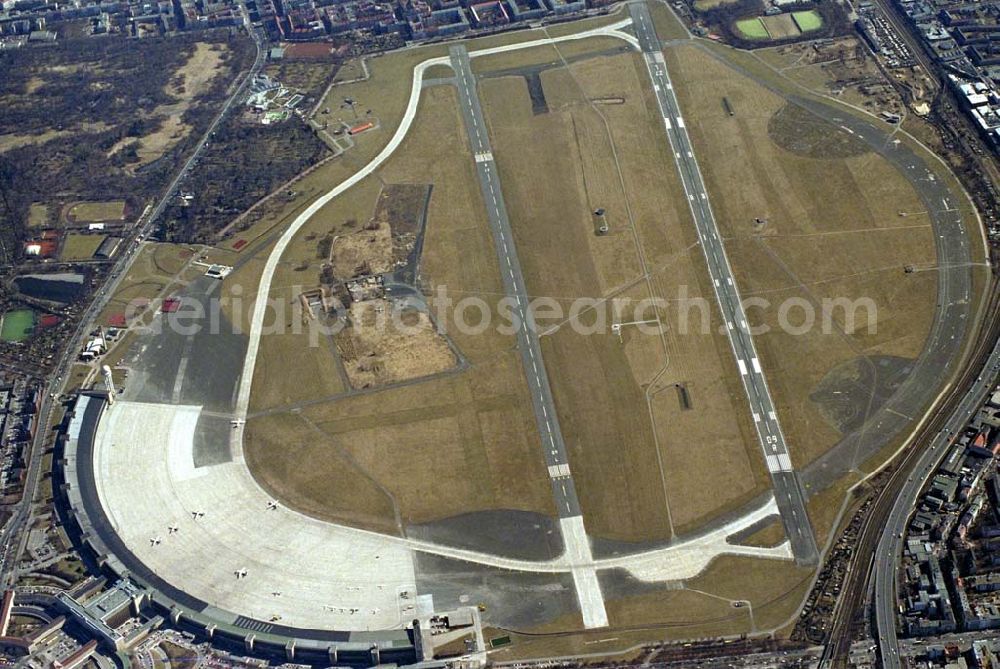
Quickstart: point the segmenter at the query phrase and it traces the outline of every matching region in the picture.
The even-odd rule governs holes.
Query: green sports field
[[[35,321],[34,312],[28,309],[22,309],[6,312],[2,318],[2,324],[0,324],[0,340],[7,342],[20,342],[26,340],[31,334],[34,328]]]
[[[768,39],[770,36],[765,26],[760,17],[756,17],[751,19],[744,19],[736,22],[736,29],[745,37],[749,39]]]
[[[814,10],[793,12],[792,17],[799,29],[803,33],[817,30],[822,27],[823,22],[821,16]]]

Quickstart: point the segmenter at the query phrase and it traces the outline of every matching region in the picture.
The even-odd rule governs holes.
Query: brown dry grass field
[[[700,11],[705,11],[726,4],[734,3],[737,0],[695,0],[694,5],[695,8]]]
[[[331,184],[344,180],[371,160],[387,143],[398,127],[410,95],[413,68],[423,60],[448,55],[447,45],[435,45],[400,51],[368,58],[367,63],[370,78],[356,81],[365,74],[357,59],[348,60],[338,72],[331,87],[317,109],[330,109],[330,113],[317,117],[334,122],[338,119],[353,119],[352,111],[340,108],[345,98],[352,98],[361,114],[370,109],[379,122],[378,127],[357,137],[354,146],[342,156],[323,165],[295,184],[296,197],[278,207],[247,230],[221,241],[221,248],[232,249],[235,242],[243,240],[249,243],[240,250],[241,254],[255,253],[268,243],[270,233],[287,225],[313,200],[327,191]],[[624,14],[617,12],[611,15],[549,27],[547,31],[529,30],[476,39],[468,43],[471,50],[549,37],[555,37],[597,27],[620,20]],[[428,77],[453,76],[450,66],[433,67],[424,74]],[[564,44],[563,48],[581,48]]]
[[[396,386],[303,408],[297,419],[320,431],[303,438],[292,463],[272,431],[276,414],[249,419],[247,429],[251,437],[246,449],[247,462],[260,482],[293,506],[321,517],[381,529],[396,527],[398,522],[424,522],[476,510],[507,507],[553,514],[551,494],[525,382],[513,338],[494,333],[467,334],[449,331],[470,366],[467,370],[411,385]],[[434,188],[430,202],[421,274],[427,288],[445,287],[456,299],[470,294],[492,298],[501,291],[497,263],[453,88],[437,87],[425,91],[416,122],[401,148],[373,178],[364,180],[318,213],[290,245],[274,279],[275,290],[281,291],[298,279],[318,278],[315,235],[343,230],[347,219],[367,220],[372,216],[383,183],[432,183]],[[310,351],[278,345],[283,336],[262,338],[258,365],[297,365]],[[366,475],[366,491],[356,495],[330,495],[330,482],[357,480],[356,472],[344,472],[343,457]],[[270,397],[258,373],[251,403],[258,409],[284,406],[285,401]],[[295,393],[300,400],[322,397],[324,392],[303,381],[312,375],[299,376]],[[451,322],[450,313],[445,309],[442,322]],[[296,271],[304,263],[311,265],[308,271]],[[342,459],[327,457],[335,451]]]
[[[799,84],[817,93],[828,95],[876,114],[883,111],[894,113],[904,113],[907,109],[905,104],[859,37],[842,37],[833,40],[801,43],[759,50],[756,54],[761,61],[775,68],[792,82]],[[920,96],[920,92],[914,87],[914,95]]]
[[[444,372],[456,364],[455,358],[445,338],[438,333],[427,314],[412,308],[396,309],[386,299],[352,303],[350,310],[350,326],[337,335],[337,346],[346,369],[346,373],[352,387],[356,389],[378,387]]]
[[[662,337],[627,327],[618,335],[577,336],[565,323],[545,323],[544,353],[589,531],[596,536],[637,541],[671,537],[743,504],[768,485],[732,355],[718,322],[708,277],[641,60],[630,55],[594,58],[541,75],[550,113],[534,116],[523,78],[484,78],[481,93],[529,292],[558,299],[676,297],[680,287],[710,302],[708,333],[682,334],[676,311],[656,312],[668,325]],[[932,272],[903,275],[902,265],[934,263],[930,229],[911,187],[876,155],[863,153],[828,160],[781,148],[792,128],[809,130],[809,121],[784,108],[784,100],[689,46],[669,49],[670,67],[742,292],[778,301],[785,297],[870,296],[878,305],[878,331],[792,336],[773,332],[757,340],[797,466],[810,461],[830,446],[839,434],[808,396],[831,368],[862,355],[915,356],[923,343],[936,290]],[[254,384],[253,407],[279,410],[248,420],[247,461],[262,484],[293,506],[320,517],[387,532],[464,512],[508,507],[553,514],[551,495],[518,356],[510,337],[450,332],[471,368],[421,383],[335,399],[343,390],[300,383],[278,398]],[[449,87],[425,90],[416,124],[404,144],[381,170],[320,211],[292,244],[275,277],[275,291],[311,284],[320,267],[310,235],[337,234],[346,220],[371,218],[382,183],[434,183],[421,273],[426,289],[446,285],[453,296],[501,294],[496,261],[454,93]],[[721,558],[683,590],[608,601],[612,621],[658,620],[673,639],[783,625],[804,597],[809,574],[783,562]],[[501,658],[592,650],[586,634],[555,639],[519,638]],[[850,481],[844,481],[809,503],[821,542],[828,536]],[[364,162],[389,138],[399,117],[377,111],[387,127],[378,140],[316,180],[316,193]],[[278,345],[264,339],[258,369],[288,361],[298,370],[316,364],[289,339]],[[383,108],[401,110],[406,98],[375,78],[360,85]],[[422,58],[411,53],[374,60],[373,67],[400,76]],[[604,206],[612,231],[605,237],[594,236],[591,210]],[[780,538],[780,527],[768,526],[749,541],[767,546]],[[282,414],[284,404],[326,396],[332,400]],[[552,630],[579,628],[578,616],[546,625]],[[730,597],[751,600],[754,616],[729,604]],[[253,261],[240,271],[251,281],[263,262]],[[591,105],[601,97],[623,97],[622,105]],[[525,54],[517,63],[545,62],[546,55]],[[676,386],[687,390],[692,407],[683,409]],[[720,101],[724,94],[738,113],[729,118]],[[752,315],[773,325],[773,312]],[[838,134],[819,124],[813,133]]]
[[[510,645],[491,653],[492,659],[508,661],[535,657],[606,653],[620,653],[638,644],[660,641],[676,641],[760,632],[784,625],[806,593],[812,574],[811,570],[791,566],[783,562],[726,556],[718,559],[696,578],[686,582],[681,589],[650,588],[647,592],[606,601],[612,633],[597,631],[548,636],[538,632],[556,633],[579,629],[579,615],[563,616],[540,628],[512,633]],[[507,635],[507,631],[486,630],[486,638]],[[734,607],[732,601],[748,601],[751,606]],[[640,631],[629,630],[629,626],[642,627]],[[626,659],[630,655],[624,654],[614,659]]]
[[[340,108],[345,98],[352,98],[361,115],[370,109],[379,122],[376,128],[356,137],[354,146],[339,158],[326,162],[294,184],[295,198],[283,198],[249,229],[233,234],[220,242],[221,249],[232,250],[237,242],[247,243],[239,251],[241,255],[255,254],[271,243],[273,234],[290,224],[296,216],[317,198],[327,192],[331,186],[348,178],[375,157],[396,131],[410,97],[413,68],[423,60],[447,54],[447,47],[437,46],[407,50],[371,58],[367,63],[371,78],[332,86],[324,99],[317,107],[321,111],[329,107],[330,113],[316,117],[334,124],[338,119],[353,120],[352,110]],[[363,75],[362,68],[354,61],[349,61],[337,74],[334,81],[347,82]],[[360,214],[354,217],[365,222],[372,216],[373,208],[366,200]],[[354,200],[358,185],[337,200]]]
[[[317,340],[311,337],[306,324],[295,333],[289,320],[282,332],[262,336],[261,349],[254,371],[254,392],[251,397],[250,410],[254,411],[272,407],[289,405],[306,400],[314,400],[341,395],[347,388],[341,377],[334,343],[329,337]]]
[[[64,240],[60,253],[60,259],[64,261],[81,260],[87,260],[91,259],[106,237],[105,235],[89,234],[68,234]]]
[[[392,232],[388,223],[373,221],[360,230],[339,235],[334,239],[331,252],[331,260],[334,276],[345,280],[360,276],[385,273],[393,268],[392,241]]]
[[[671,300],[684,287],[692,297],[711,294],[693,231],[686,223],[687,209],[676,173],[661,168],[672,161],[641,62],[631,55],[591,58],[567,68],[547,70],[541,76],[550,113],[533,116],[523,77],[487,78],[482,85],[484,105],[529,293],[558,299],[566,308],[574,297],[639,301],[652,296]],[[742,503],[763,490],[767,479],[747,424],[749,413],[735,385],[735,365],[724,338],[711,333],[682,335],[670,321],[663,337],[624,327],[621,340],[605,326],[600,334],[579,335],[568,325],[552,329],[541,341],[589,532],[621,540],[640,541],[670,538]],[[595,236],[591,210],[604,207],[612,231],[605,237]],[[714,469],[723,480],[709,488],[690,472]],[[676,384],[685,384],[691,399],[691,409],[680,408]],[[594,106],[592,99],[622,96],[624,104]],[[621,320],[633,320],[630,310]]]
[[[772,16],[767,16],[761,17],[772,39],[780,39],[798,36],[801,32],[790,14],[780,14]]]
[[[689,38],[691,35],[683,23],[666,3],[662,2],[650,2],[648,5],[658,37],[663,40],[678,39],[682,39]]]
[[[35,202],[30,205],[29,208],[27,223],[29,228],[40,228],[45,227],[48,223],[48,218],[49,208],[45,203]]]
[[[160,122],[156,129],[140,138],[137,153],[139,160],[132,168],[147,164],[162,156],[191,132],[191,126],[183,122],[182,117],[190,108],[195,98],[209,88],[214,80],[221,72],[223,64],[223,56],[229,47],[223,43],[213,44],[195,43],[192,53],[184,64],[177,71],[165,90],[176,102],[157,106],[149,115]],[[126,137],[110,149],[109,156],[134,140]]]
[[[114,201],[100,202],[80,202],[75,204],[69,208],[66,215],[71,220],[81,222],[115,221],[123,219],[124,213],[125,203],[119,199]]]
[[[569,41],[531,48],[484,56],[477,56],[472,59],[473,70],[477,73],[484,73],[543,64],[557,64],[563,59],[571,60],[580,56],[597,54],[602,52],[627,51],[630,47],[623,41],[617,38],[600,36],[589,39]],[[544,34],[535,34],[534,39],[544,38]],[[480,47],[477,43],[470,51]]]
[[[794,82],[779,71],[756,51],[751,52],[734,49],[721,44],[709,42],[699,42],[703,48],[745,70],[770,85],[815,99],[822,97],[803,85],[796,86]],[[963,192],[963,188],[954,175],[937,156],[928,152],[927,148],[906,133],[897,133],[894,138],[904,143],[927,161],[927,165],[937,178],[947,183],[952,190],[957,193]],[[975,238],[981,237],[982,227],[970,202],[964,196],[957,206],[963,212],[963,219],[967,234]],[[838,106],[837,110],[846,114],[862,118],[870,122],[874,118],[868,113],[850,106]],[[977,294],[981,294],[981,284],[988,279],[989,273],[987,268],[983,267],[975,275],[974,280],[977,285]],[[909,126],[912,115],[904,121],[904,126]],[[830,104],[831,98],[826,96],[825,101]],[[934,146],[934,142],[928,142],[929,146]]]
[[[818,306],[824,298],[871,298],[877,307],[876,333],[870,334],[862,312],[853,332],[844,331],[843,313],[836,314],[828,335],[815,328],[800,336],[780,330],[777,308],[747,310],[753,324],[770,325],[771,331],[755,338],[797,467],[802,467],[830,447],[840,434],[810,397],[824,376],[837,365],[867,355],[917,356],[929,329],[936,293],[936,280],[932,272],[904,274],[904,265],[931,266],[935,261],[931,228],[915,192],[908,182],[876,154],[862,151],[844,158],[816,157],[783,149],[769,135],[769,131],[780,142],[811,135],[828,138],[847,133],[803,114],[792,122],[784,100],[696,49],[679,46],[667,54],[717,218],[743,297],[763,297],[775,305],[790,297]],[[737,113],[730,118],[719,103],[720,96],[726,96]],[[779,113],[788,124],[774,123]],[[799,323],[792,312],[788,321]]]

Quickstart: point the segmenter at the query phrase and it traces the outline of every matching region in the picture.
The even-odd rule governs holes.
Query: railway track
[[[874,572],[873,565],[879,540],[895,501],[921,454],[920,444],[925,444],[942,429],[942,425],[962,400],[968,388],[979,376],[992,351],[1000,331],[1000,281],[995,277],[991,280],[990,295],[986,307],[987,319],[981,325],[963,372],[947,392],[946,396],[911,440],[900,461],[889,465],[892,471],[876,498],[859,532],[855,553],[855,562],[850,566],[842,587],[841,596],[834,614],[829,637],[820,666],[846,669],[849,665],[850,649],[859,627],[865,620],[863,613]]]

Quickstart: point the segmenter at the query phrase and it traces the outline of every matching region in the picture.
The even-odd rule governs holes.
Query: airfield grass
[[[91,259],[106,237],[105,235],[69,234],[64,241],[60,255],[60,259],[64,261],[83,260],[87,260]]]
[[[469,365],[466,369],[372,392],[342,393],[328,401],[301,407],[301,418],[319,430],[298,448],[294,465],[288,462],[279,441],[254,436],[261,417],[248,420],[247,462],[258,481],[292,506],[319,517],[383,530],[401,523],[422,523],[477,510],[508,508],[554,514],[551,492],[523,373],[513,338],[488,329],[482,335],[447,329]],[[480,296],[493,304],[502,293],[499,272],[470,151],[467,147],[455,91],[445,86],[425,90],[415,124],[398,152],[375,174],[324,207],[305,227],[288,248],[274,277],[275,291],[310,277],[318,281],[317,236],[332,231],[336,234],[350,217],[362,222],[371,217],[383,182],[433,184],[420,274],[427,290],[445,289],[450,297]],[[286,336],[262,337],[257,367],[274,365],[274,372],[314,353],[291,342],[277,344]],[[367,488],[361,497],[330,495],[328,481],[342,475],[343,457],[364,474]],[[263,379],[268,375],[255,375],[251,405],[283,413],[290,397],[274,398]],[[303,374],[294,380],[296,397],[305,401],[338,393],[315,387],[324,374]],[[446,326],[455,320],[449,307],[434,315]],[[313,349],[332,358],[332,349]],[[336,449],[341,459],[326,457]],[[297,271],[306,262],[310,270]]]
[[[745,545],[763,547],[773,547],[781,544],[787,539],[780,518],[775,517],[772,521],[766,524],[757,531],[743,539],[740,544]]]
[[[699,11],[704,11],[728,4],[732,4],[736,2],[736,0],[695,0],[694,7]]]
[[[447,46],[439,45],[406,50],[369,59],[367,63],[370,77],[365,80],[332,86],[319,108],[330,108],[330,113],[322,116],[331,122],[340,119],[350,122],[354,119],[351,108],[341,109],[345,98],[353,99],[359,114],[363,115],[370,109],[380,122],[378,127],[356,138],[356,146],[344,155],[353,162],[358,161],[363,165],[384,146],[396,131],[410,97],[413,68],[422,61],[430,58],[447,55]]]
[[[768,58],[761,58],[756,51],[749,51],[737,49],[718,43],[702,41],[697,44],[707,52],[724,60],[771,86],[815,99],[821,99],[844,113],[870,121],[877,120],[875,116],[856,107],[840,103],[834,98],[817,94],[815,90],[800,84],[778,71]],[[929,169],[940,179],[946,182],[955,193],[963,192],[963,188],[953,173],[944,165],[943,161],[907,133],[898,133],[893,137],[905,143],[918,154],[925,158]],[[968,234],[975,238],[981,237],[981,228],[974,209],[968,199],[963,197],[959,205]],[[977,282],[989,275],[985,268],[977,275]]]
[[[357,61],[350,61],[342,67],[317,109],[330,109],[329,114],[317,114],[316,119],[336,124],[340,121],[351,122],[355,119],[351,108],[342,108],[345,99],[352,99],[360,117],[365,117],[369,110],[379,121],[377,127],[354,138],[354,146],[340,157],[324,163],[293,185],[295,197],[282,200],[264,216],[245,230],[231,232],[219,245],[225,250],[233,250],[236,243],[245,243],[239,250],[241,256],[259,253],[272,243],[275,237],[318,197],[329,191],[332,185],[344,181],[373,159],[385,146],[397,130],[409,100],[414,67],[424,60],[447,55],[447,46],[438,45],[405,50],[369,58],[367,62],[370,78],[352,81],[364,73]]]
[[[289,504],[320,516],[338,520],[359,512],[356,499],[328,504],[329,490],[321,473],[336,466],[331,462],[322,468],[334,444],[367,475],[371,488],[362,494],[369,508],[358,522],[387,531],[401,522],[418,522],[446,517],[464,511],[512,506],[553,514],[551,497],[518,357],[512,339],[493,334],[476,336],[451,333],[471,364],[470,370],[369,394],[362,394],[303,408],[301,415],[307,426],[315,425],[327,438],[308,439],[295,466],[278,462],[282,443],[275,438],[269,448],[258,448],[259,461],[253,472],[266,487],[281,485],[291,497]],[[686,281],[708,293],[699,282],[706,281],[698,246],[693,246],[693,230],[673,171],[662,168],[671,163],[651,92],[642,89],[642,105],[635,104],[629,77],[648,85],[640,61],[633,60],[633,74],[625,77],[618,68],[602,82],[585,81],[593,98],[614,91],[627,99],[624,105],[600,105],[601,112],[615,117],[611,132],[625,175],[625,193],[644,193],[627,199],[633,207],[634,232],[621,216],[626,198],[607,184],[612,172],[580,147],[578,137],[598,144],[601,140],[600,125],[585,113],[586,105],[579,96],[574,103],[572,82],[564,72],[545,75],[546,96],[560,122],[530,118],[530,106],[522,80],[504,78],[481,82],[481,88],[517,242],[531,293],[558,297],[577,296],[603,297],[612,290],[624,295],[643,288],[639,259],[629,259],[616,235],[634,235],[647,257],[647,262],[671,282],[681,283],[672,275],[678,263],[688,264]],[[593,474],[602,465],[600,449],[608,449],[621,459],[641,456],[656,476],[643,472],[627,488],[628,501],[619,503],[614,511],[634,514],[612,526],[610,517],[587,517],[589,532],[623,539],[670,535],[669,520],[665,519],[664,487],[672,500],[671,486],[663,484],[663,469],[654,460],[658,452],[651,444],[650,435],[655,436],[647,394],[667,398],[673,390],[668,384],[654,385],[647,372],[668,360],[668,371],[676,359],[694,357],[690,350],[699,351],[709,358],[714,347],[717,360],[708,367],[716,370],[704,392],[695,386],[691,394],[697,408],[705,401],[703,394],[714,392],[720,399],[728,391],[730,408],[722,418],[730,423],[725,434],[744,434],[747,411],[741,393],[723,390],[738,382],[731,353],[708,336],[695,344],[668,336],[666,345],[659,337],[638,337],[626,332],[623,345],[613,338],[579,345],[577,358],[566,352],[563,358],[575,362],[587,355],[598,356],[597,363],[586,362],[606,377],[605,388],[598,382],[592,383],[611,404],[601,404],[600,399],[584,398],[599,415],[628,416],[647,425],[627,424],[631,441],[622,447],[620,436],[607,426],[623,425],[606,418],[597,435],[614,438],[600,441],[596,463],[589,465],[591,473],[580,472],[591,454],[575,444],[570,458],[586,512],[588,504],[584,489],[598,490],[596,500],[600,505],[600,484],[610,487],[624,475],[618,463],[597,482]],[[417,122],[405,144],[382,170],[400,180],[408,174],[419,183],[434,182],[436,188],[462,188],[449,199],[433,197],[423,273],[427,286],[452,285],[469,294],[500,293],[495,257],[461,123],[454,106],[454,92],[444,87],[426,90]],[[721,84],[724,94],[738,103],[738,120],[747,124],[737,135],[744,146],[738,153],[741,175],[748,174],[747,161],[762,169],[780,167],[776,177],[786,180],[788,189],[769,185],[765,203],[777,202],[774,211],[792,211],[812,217],[804,225],[816,227],[799,232],[816,237],[831,236],[830,221],[822,218],[815,187],[788,204],[784,202],[806,176],[788,175],[789,170],[807,169],[808,177],[821,184],[832,171],[838,215],[846,210],[841,195],[857,191],[841,190],[841,184],[854,182],[855,189],[870,188],[888,172],[874,155],[831,161],[790,158],[768,144],[765,116],[781,107],[769,108],[752,119],[743,119],[758,95],[771,105],[773,96],[755,85],[733,83],[734,74],[726,69]],[[379,187],[370,178],[333,202],[306,226],[306,232],[329,229],[350,212],[371,213]],[[857,350],[914,351],[920,339],[920,332],[900,326],[896,335],[874,341],[853,335],[840,337],[841,345],[832,357],[858,354]],[[706,101],[712,87],[701,85],[693,101],[680,100],[689,120],[693,118],[689,106],[706,110],[704,127],[691,130],[703,167],[720,162],[703,144],[709,128],[724,126],[714,115],[721,106],[718,99]],[[591,653],[595,649],[586,642],[607,637],[606,631],[555,638],[518,639],[514,646],[527,657],[540,647],[553,655],[568,647]],[[552,250],[552,240],[540,239],[537,250],[532,244],[542,233],[525,227],[523,212],[529,195],[541,187],[527,180],[541,181],[540,175],[549,179],[542,197],[531,210],[531,221],[540,229],[553,230],[548,207],[569,204],[559,217],[560,248]],[[788,280],[813,269],[815,258],[781,258],[783,274],[764,276],[774,284],[755,288],[733,259],[739,282],[754,291],[776,286],[786,292],[804,282]],[[752,198],[722,188],[705,173],[714,203],[723,196],[736,199],[725,223],[731,237],[752,236],[746,233],[748,210],[739,213],[739,206],[761,205]],[[612,221],[612,234],[601,240],[593,239],[585,181],[609,201],[608,212],[619,211]],[[763,611],[757,626],[773,618],[775,626],[787,620],[783,605],[792,613],[801,601],[808,583],[801,581],[763,603],[763,607],[774,606],[773,612]],[[532,141],[549,147],[556,146],[576,157],[563,160],[569,167],[557,173],[530,169],[530,165],[559,166],[561,158],[519,143],[515,120],[538,127]],[[567,361],[553,362],[554,338],[564,334],[561,328],[542,338],[561,416],[565,414],[568,391],[559,387]],[[703,456],[712,476],[725,467],[710,455],[721,447],[711,431],[700,424],[696,435],[678,435],[677,452],[694,449],[695,439],[703,439],[709,455]],[[871,229],[879,196],[890,201],[884,207],[890,211],[899,192],[890,184],[885,194],[863,193],[868,215],[846,220],[853,227],[844,234],[860,237],[865,222]],[[824,450],[810,442],[817,434],[831,440],[836,433],[814,409],[800,431],[807,439],[788,439],[794,448]],[[702,628],[682,624],[670,635],[674,639],[727,632],[734,627],[731,617],[704,616]],[[276,276],[276,285],[294,285],[296,262],[315,252],[312,246],[304,244],[290,250]],[[879,274],[873,270],[857,272],[851,258],[844,258],[840,273],[828,266],[817,268],[813,281],[825,282],[850,281],[854,274]],[[733,450],[725,458],[741,455],[750,463],[760,450],[755,441],[744,435],[737,447],[725,442],[722,447]],[[927,290],[927,285],[886,289],[907,294],[892,304],[906,306],[910,298],[915,311],[926,311],[926,304],[912,294]],[[716,497],[727,484],[706,476],[700,486],[703,498],[720,509]],[[694,523],[714,512],[680,498],[670,511],[688,508]],[[787,428],[788,407],[796,397],[787,386],[775,392]],[[787,562],[776,562],[777,577],[761,576],[763,582],[778,582],[795,569]],[[901,232],[880,234],[898,234],[888,244],[900,243],[911,251],[920,244]],[[249,279],[260,273],[263,256],[240,270]],[[798,350],[801,357],[827,354],[819,344]],[[678,75],[682,80],[699,81],[698,64]],[[690,383],[688,374],[704,374],[699,364],[681,370],[681,380]],[[775,343],[762,362],[771,370],[779,343]],[[640,500],[651,517],[647,520],[637,518],[639,506],[632,500]],[[869,283],[878,289],[891,282],[873,275]],[[696,478],[679,468],[667,467],[676,477]],[[247,431],[253,433],[255,422],[271,418],[270,414],[249,420]],[[627,124],[628,114],[639,114],[638,107],[646,119]],[[812,457],[808,452],[794,455],[798,465]],[[767,239],[763,243],[795,245],[795,241]],[[458,149],[460,161],[440,160]],[[675,285],[670,284],[646,290],[665,292]],[[781,373],[792,375],[795,371],[791,361]],[[439,182],[433,175],[456,169]],[[334,173],[349,173],[344,160]],[[715,84],[718,72],[701,77]],[[442,490],[442,482],[455,482],[454,489]],[[677,397],[669,398],[675,412],[679,412]],[[574,65],[576,71],[601,59]],[[253,446],[248,446],[247,462],[253,461]],[[579,618],[569,622],[569,629],[579,628]],[[822,374],[818,367],[807,372],[816,378]],[[787,227],[782,226],[779,237],[790,237]],[[317,192],[330,186],[318,179]],[[620,366],[627,366],[633,378],[620,372]],[[566,269],[570,256],[579,266]],[[611,145],[605,128],[604,150]],[[755,477],[751,463],[743,471]],[[771,227],[775,216],[765,211]],[[685,70],[674,62],[672,72]],[[283,219],[278,218],[269,225],[278,227]],[[806,385],[787,384],[796,391]],[[750,490],[754,484],[748,478],[744,485]],[[437,157],[428,167],[428,154]],[[266,235],[261,235],[260,248],[264,248]],[[739,505],[741,497],[726,503]],[[682,89],[690,89],[695,86],[687,82]],[[507,119],[507,112],[521,114]],[[595,246],[596,240],[612,242]],[[636,636],[648,641],[648,633]],[[676,61],[678,57],[672,50],[670,57]],[[713,137],[720,144],[726,138]],[[450,99],[442,103],[441,94]],[[391,181],[384,173],[378,177]],[[360,161],[348,166],[360,167]]]
[[[934,147],[936,142],[921,143],[927,137],[912,136],[907,132],[896,132],[893,138],[902,142],[925,160],[928,168],[937,179],[947,184],[951,192],[963,194],[955,205],[962,215],[962,222],[969,240],[974,240],[977,247],[983,249],[984,261],[973,267],[972,302],[982,305],[991,274],[985,255],[982,224],[974,207],[965,193],[964,188],[944,161],[928,149],[928,145]],[[833,106],[839,111],[871,122],[881,120],[869,112],[832,97],[821,95],[809,87],[777,71],[772,59],[759,57],[761,53],[735,49],[716,43],[701,42],[705,51],[730,63],[770,86],[814,99],[820,99]]]
[[[566,22],[546,27],[545,32],[549,37],[558,37],[581,32],[612,24],[629,16],[627,8],[620,6],[607,15]],[[476,48],[481,48],[480,44],[486,44],[489,37],[485,40],[478,40],[474,42]]]
[[[68,393],[81,388],[93,372],[93,368],[87,365],[76,363],[71,366],[64,386],[62,391]]]
[[[683,23],[673,11],[666,2],[655,1],[647,3],[657,36],[662,40],[686,39],[692,37]]]
[[[688,209],[674,171],[661,169],[672,162],[641,62],[632,55],[594,57],[565,68],[546,70],[541,76],[550,113],[533,116],[523,77],[485,78],[481,90],[522,265],[531,296],[551,298],[568,314],[575,297],[599,301],[576,322],[594,333],[582,334],[569,323],[538,319],[544,333],[541,343],[589,533],[630,542],[663,539],[694,528],[709,518],[739,506],[764,489],[767,478],[747,424],[749,413],[741,396],[726,380],[739,378],[725,339],[712,331],[681,334],[670,321],[663,336],[625,326],[620,337],[609,330],[612,322],[667,317],[654,312],[614,314],[606,300],[614,297],[634,304],[651,297],[671,300],[683,290],[695,298],[710,290],[692,228],[685,224]],[[595,236],[591,211],[603,207],[611,229],[607,236]],[[677,384],[686,384],[693,403],[692,409],[680,409]],[[623,104],[591,105],[592,99],[624,98]],[[706,486],[704,476],[715,471],[718,485]]]
[[[904,265],[929,266],[935,262],[932,232],[926,216],[899,217],[899,211],[920,212],[923,208],[912,186],[877,154],[843,149],[845,157],[814,157],[780,147],[811,136],[822,142],[845,132],[804,114],[794,117],[795,123],[775,124],[771,117],[782,112],[786,101],[693,47],[670,48],[668,57],[716,215],[742,295],[768,300],[770,308],[747,310],[751,324],[771,328],[755,339],[797,468],[806,465],[830,447],[840,434],[810,397],[824,377],[839,364],[867,355],[918,356],[930,327],[937,287],[932,272],[904,274]],[[848,328],[847,313],[833,311],[827,328],[816,326],[801,334],[783,331],[779,322],[780,305],[790,299],[818,308],[823,299],[872,299],[875,313],[857,311],[853,329]],[[804,324],[803,309],[786,309],[785,321],[795,327]],[[726,96],[736,113],[730,118],[718,101]],[[765,221],[763,228],[755,223],[755,217]]]
[[[66,215],[71,221],[84,222],[96,222],[122,220],[124,213],[125,203],[120,200],[102,202],[98,201],[92,202],[79,202],[70,207]]]
[[[253,472],[268,472],[267,476],[257,477],[271,495],[314,517],[390,534],[400,534],[396,522],[394,501],[351,456],[342,440],[330,438],[304,417],[290,413],[282,413],[250,418],[245,427],[246,440],[244,445],[248,465]]]
[[[627,51],[632,48],[624,41],[615,37],[600,36],[582,40],[576,40],[472,58],[471,63],[474,72],[480,74],[547,64],[558,65],[564,58],[569,60],[604,52]],[[536,38],[543,38],[544,34],[539,34]]]
[[[425,71],[424,76],[426,80],[435,79],[445,79],[453,77],[455,73],[451,65],[439,64],[430,67]]]
[[[242,241],[241,255],[257,253],[273,241],[274,235],[288,224],[315,199],[329,190],[331,185],[345,180],[375,157],[397,130],[410,96],[413,68],[423,60],[448,55],[448,45],[433,45],[370,57],[366,61],[370,77],[364,80],[364,72],[357,59],[350,60],[341,68],[317,109],[331,109],[329,114],[316,115],[318,119],[336,123],[339,119],[353,121],[353,111],[340,108],[346,98],[354,100],[356,109],[364,116],[369,109],[379,120],[378,127],[355,138],[355,145],[340,157],[325,163],[294,184],[295,197],[282,203],[245,230],[234,232],[219,242],[220,248],[232,250],[235,243]],[[539,29],[518,31],[466,41],[467,48],[471,51],[503,45],[570,34],[602,26],[619,20],[625,15],[618,11],[608,15],[551,26],[544,31]],[[434,66],[425,73],[425,77],[451,77],[454,73],[449,66]],[[581,48],[572,41],[560,45],[571,50]],[[615,43],[621,44],[620,40],[610,40]]]
[[[517,353],[507,352],[457,373],[415,385],[391,388],[375,395],[357,395],[332,404],[306,408],[302,414],[317,424],[331,441],[341,444],[367,474],[392,493],[404,523],[430,522],[463,513],[495,509],[514,509],[553,515],[552,496]]]
[[[303,400],[314,400],[341,394],[347,389],[339,374],[336,353],[331,342],[312,338],[307,329],[297,334],[293,331],[291,322],[287,322],[285,327],[280,333],[263,336],[254,371],[254,391],[251,396],[250,411],[277,406],[290,405]],[[296,302],[295,297],[288,302]]]
[[[845,506],[850,488],[860,480],[861,476],[855,473],[849,473],[818,494],[814,494],[808,499],[807,510],[816,536],[817,544],[822,548],[833,534],[838,530],[836,523],[838,518]]]
[[[812,570],[780,561],[724,556],[716,559],[700,576],[685,582],[683,589],[669,589],[652,585],[646,587],[646,592],[606,600],[610,629],[572,634],[564,633],[580,627],[579,614],[566,615],[539,627],[511,632],[512,643],[501,652],[490,653],[493,660],[514,660],[535,657],[624,652],[634,645],[656,641],[675,641],[764,632],[781,627],[794,615],[811,582]],[[732,603],[739,600],[750,602],[750,606],[735,607]],[[487,637],[499,635],[487,633]]]

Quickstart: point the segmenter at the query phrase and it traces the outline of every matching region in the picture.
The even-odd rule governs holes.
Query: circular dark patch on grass
[[[851,133],[817,116],[800,106],[788,103],[774,114],[768,122],[768,133],[772,141],[781,147],[797,155],[813,158],[841,159],[862,155],[871,151],[870,147]]]
[[[912,370],[915,361],[897,356],[876,355],[848,360],[836,366],[827,373],[810,395],[810,400],[818,405],[820,411],[831,424],[844,434],[860,428],[867,419],[890,400],[900,385]]]

